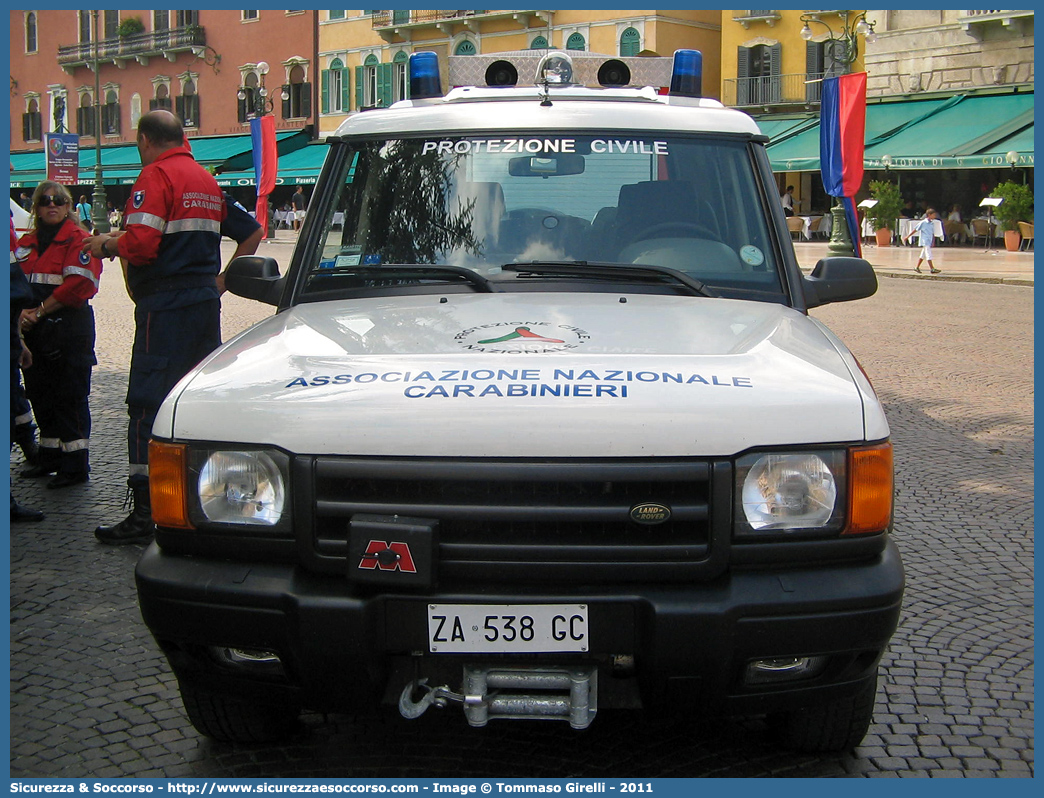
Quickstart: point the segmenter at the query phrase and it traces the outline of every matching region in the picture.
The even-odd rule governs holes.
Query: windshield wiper
[[[671,281],[682,284],[698,295],[710,298],[716,297],[715,293],[700,281],[681,271],[665,267],[637,264],[621,264],[602,262],[576,261],[535,261],[527,263],[513,263],[502,265],[502,270],[527,275],[575,276],[598,279],[620,279],[662,282]]]
[[[387,265],[338,267],[313,271],[311,277],[339,274],[357,274],[376,281],[393,281],[397,284],[407,283],[412,280],[429,280],[456,276],[476,287],[480,292],[494,293],[495,289],[489,280],[472,270],[462,267],[447,265],[413,264],[391,264]]]

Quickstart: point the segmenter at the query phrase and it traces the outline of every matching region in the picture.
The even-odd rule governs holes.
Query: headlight
[[[842,449],[793,453],[765,453],[748,455],[737,461],[738,532],[759,533],[792,532],[800,530],[820,532],[839,531],[844,520],[843,514],[845,491],[845,453]]]
[[[271,456],[263,451],[217,451],[210,453],[199,472],[198,481],[198,497],[201,511],[207,521],[235,524],[274,526],[281,520],[285,507],[285,491],[283,475]]]
[[[190,530],[209,527],[208,531],[213,532],[225,525],[225,530],[279,537],[292,536],[292,529],[288,496],[290,459],[286,453],[275,449],[255,449],[223,448],[220,444],[192,445],[151,440],[149,447],[150,489],[153,519],[159,527]]]

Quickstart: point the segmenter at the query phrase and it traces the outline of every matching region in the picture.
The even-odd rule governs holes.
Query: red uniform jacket
[[[143,169],[133,187],[124,218],[125,234],[118,239],[118,254],[129,262],[128,283],[136,302],[141,307],[143,298],[165,294],[147,303],[172,307],[218,295],[214,279],[221,269],[220,230],[226,211],[224,197],[213,176],[195,162],[187,148],[180,146],[166,151]]]
[[[65,306],[75,308],[82,307],[98,290],[102,268],[101,260],[80,252],[84,239],[90,235],[70,219],[66,219],[51,244],[41,256],[38,252],[37,232],[33,230],[19,240],[15,255],[27,277],[34,287],[34,293],[38,296],[51,296]]]

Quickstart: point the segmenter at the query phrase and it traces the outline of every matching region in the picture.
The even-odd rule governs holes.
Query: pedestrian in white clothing
[[[935,236],[934,221],[937,217],[936,211],[932,208],[927,208],[924,216],[906,237],[907,244],[914,234],[918,234],[921,248],[916,266],[915,271],[921,274],[921,263],[926,260],[931,274],[938,274],[942,270],[935,268],[933,261],[933,247]]]

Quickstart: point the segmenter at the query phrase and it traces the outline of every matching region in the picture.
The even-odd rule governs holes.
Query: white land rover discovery
[[[804,750],[840,749],[860,742],[871,719],[879,660],[897,624],[905,580],[892,540],[892,452],[883,408],[849,349],[806,311],[816,305],[871,296],[878,283],[868,262],[827,257],[806,277],[796,261],[759,129],[747,115],[699,97],[699,53],[680,50],[654,88],[629,87],[629,74],[672,59],[609,59],[559,53],[486,62],[485,83],[441,92],[436,55],[420,52],[411,58],[411,100],[350,116],[334,137],[287,273],[266,257],[241,258],[228,271],[230,291],[276,305],[277,313],[217,349],[169,394],[155,423],[150,463],[156,536],[136,568],[142,614],[177,675],[189,718],[201,733],[226,740],[262,740],[288,733],[301,709],[338,712],[395,702],[405,717],[456,704],[476,727],[498,718],[559,718],[584,729],[602,706],[765,714],[786,744]],[[584,71],[604,85],[579,86]]]

